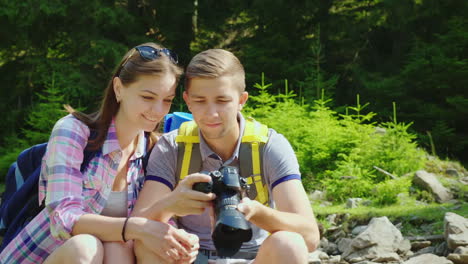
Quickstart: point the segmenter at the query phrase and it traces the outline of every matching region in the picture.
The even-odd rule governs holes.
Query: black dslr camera
[[[211,182],[201,182],[193,184],[193,189],[201,192],[208,193],[212,192],[216,194],[216,198],[214,202],[215,226],[212,236],[213,241],[219,256],[224,257],[230,257],[238,252],[243,242],[249,241],[252,237],[252,231],[243,214],[237,210],[237,206],[240,202],[241,198],[241,193],[247,186],[245,178],[240,177],[236,168],[231,166],[223,166],[219,170],[210,172]]]

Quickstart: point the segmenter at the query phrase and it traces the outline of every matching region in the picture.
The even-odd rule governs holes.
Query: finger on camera
[[[194,190],[187,192],[188,197],[189,195],[192,200],[206,201],[210,201],[215,199],[216,197],[217,196],[213,193],[206,193]]]
[[[208,175],[200,173],[193,173],[195,174],[191,174],[186,177],[185,177],[183,181],[187,184],[191,186],[196,183],[199,182],[207,182],[211,181],[211,177]]]

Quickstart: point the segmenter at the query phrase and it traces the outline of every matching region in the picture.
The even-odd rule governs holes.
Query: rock
[[[444,243],[441,243],[437,246],[435,248],[433,252],[435,255],[442,256],[446,256],[448,255],[450,250],[449,251],[448,246],[446,242],[442,242]]]
[[[427,247],[421,249],[414,253],[414,255],[432,254],[433,254],[435,247],[431,246]]]
[[[359,261],[379,259],[391,256],[393,258],[399,252],[404,256],[411,246],[409,240],[404,239],[400,231],[389,221],[387,217],[378,217],[371,220],[366,230],[365,230],[350,242],[350,246],[345,249],[342,257],[346,260],[353,263]]]
[[[353,236],[357,236],[358,235],[367,229],[368,226],[366,225],[359,225],[361,226],[357,226],[351,231],[353,232],[351,232]]]
[[[448,176],[454,177],[458,177],[459,175],[458,171],[456,169],[452,168],[447,168],[445,172]]]
[[[356,208],[361,204],[363,199],[361,198],[348,198],[348,200],[347,200],[345,208]]]
[[[419,255],[411,258],[403,263],[404,264],[433,264],[431,263],[438,264],[453,264],[453,262],[444,257],[440,257],[433,254],[422,254],[424,255]]]
[[[334,205],[332,203],[332,202],[327,201],[323,201],[319,206],[322,207],[326,207]]]
[[[464,177],[459,180],[462,184],[467,185],[468,185],[468,177]]]
[[[327,216],[326,219],[330,224],[334,226],[335,224],[336,226],[336,219],[337,215],[335,214],[331,214]]]
[[[434,194],[436,200],[440,203],[446,202],[452,199],[453,197],[449,190],[442,185],[437,179],[435,175],[431,173],[429,173],[423,170],[421,170],[416,172],[413,180],[415,184]]]
[[[333,255],[335,256],[330,256],[329,260],[326,262],[331,263],[340,263],[341,261],[341,256],[339,255]]]
[[[401,260],[400,256],[397,253],[393,252],[388,252],[390,253],[385,253],[381,254],[377,257],[373,259],[372,260],[372,261],[381,263],[390,262],[400,262]]]
[[[468,246],[468,219],[457,214],[450,212],[446,212],[444,219],[444,234],[446,241],[448,245],[448,248],[453,250],[461,246]]]
[[[468,247],[458,247],[455,251],[447,256],[447,258],[456,264],[464,264],[468,263]]]
[[[351,245],[352,239],[348,238],[342,238],[337,242],[339,252],[343,253],[344,252],[348,251],[348,250]]]
[[[312,201],[320,201],[325,200],[325,193],[321,191],[317,190],[314,191],[314,192],[309,195],[309,199]]]
[[[309,254],[308,259],[308,263],[311,264],[321,264],[322,262],[320,258],[319,257],[322,252],[323,254],[323,252],[319,250],[315,250],[314,252],[310,253]]]
[[[417,251],[424,248],[429,247],[431,245],[431,241],[417,241],[412,243],[411,244],[411,250],[416,251]]]
[[[411,250],[411,242],[407,239],[403,239],[400,244],[397,250],[397,253],[399,253],[403,255],[404,255],[409,251]]]

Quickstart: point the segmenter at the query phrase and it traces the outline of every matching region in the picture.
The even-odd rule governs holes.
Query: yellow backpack
[[[267,205],[269,200],[269,194],[263,174],[262,167],[263,148],[268,139],[268,127],[258,122],[251,118],[247,118],[239,152],[239,174],[243,177],[247,179],[247,183],[250,187],[247,193],[250,199],[254,199],[263,204]],[[194,121],[189,121],[181,124],[176,139],[178,146],[177,173],[177,180],[182,180],[188,175],[193,173],[200,172],[202,168],[202,160],[199,146],[200,140],[198,127]]]

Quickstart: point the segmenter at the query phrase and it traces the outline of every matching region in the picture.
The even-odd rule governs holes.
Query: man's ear
[[[239,104],[239,110],[243,110],[242,109],[248,99],[248,92],[244,91],[245,92],[242,92],[240,97]]]
[[[113,87],[117,102],[120,102],[121,98],[121,90],[123,89],[122,87],[123,85],[119,77],[114,77],[113,82]]]
[[[187,91],[184,91],[183,94],[183,98],[186,104],[190,111],[190,104],[189,100],[188,96],[189,98]]]

